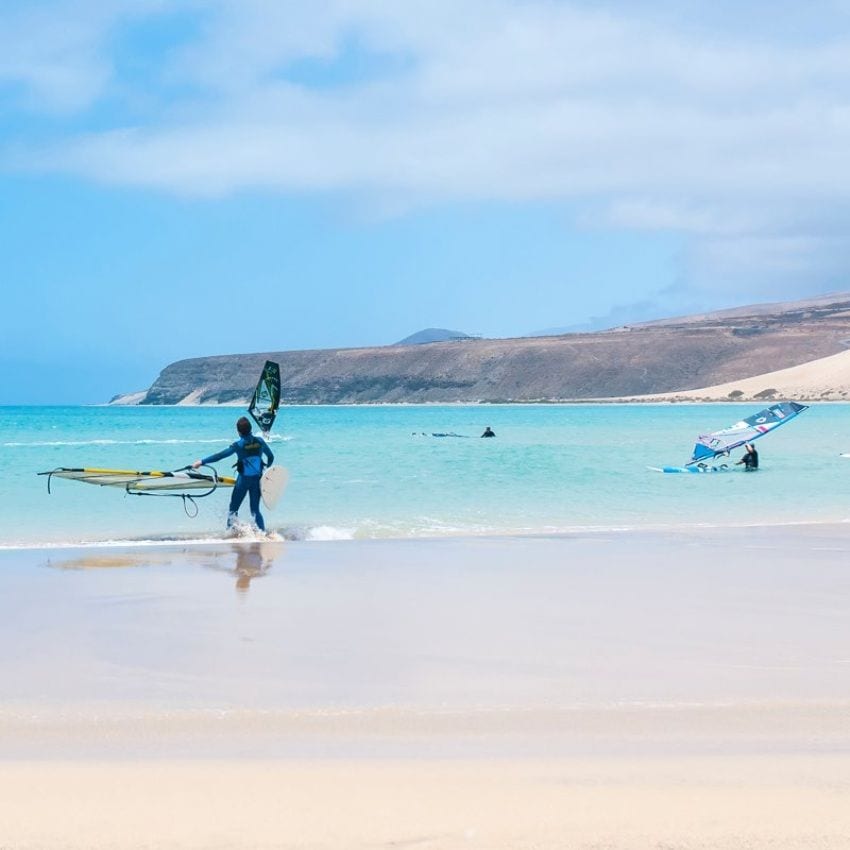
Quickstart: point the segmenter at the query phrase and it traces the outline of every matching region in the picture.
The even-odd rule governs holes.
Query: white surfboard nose
[[[288,470],[280,466],[271,466],[264,473],[261,479],[260,485],[262,501],[267,508],[271,510],[276,506],[284,491],[288,482],[289,476]]]

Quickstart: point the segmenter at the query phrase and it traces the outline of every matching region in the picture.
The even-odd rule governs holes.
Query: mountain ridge
[[[479,339],[362,348],[259,352],[195,358],[169,363],[146,392],[131,404],[235,404],[247,401],[266,358],[280,362],[284,403],[323,404],[360,403],[518,402],[605,399],[689,391],[785,369],[845,351],[850,345],[850,292],[813,299],[737,308],[694,316],[638,323],[600,331],[543,337]]]
[[[427,328],[408,336],[401,340],[395,343],[395,345],[419,345],[461,339],[472,339],[472,336],[464,332],[440,328]]]

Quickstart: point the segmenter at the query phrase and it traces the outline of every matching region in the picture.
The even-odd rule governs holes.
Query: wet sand
[[[850,526],[796,527],[584,534],[561,537],[0,551],[0,848],[146,847],[703,848],[850,848]]]

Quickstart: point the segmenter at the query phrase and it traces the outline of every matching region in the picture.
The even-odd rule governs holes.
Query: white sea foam
[[[303,539],[310,541],[332,541],[353,540],[357,529],[351,528],[347,528],[325,525],[323,526],[318,526],[308,529]]]
[[[15,550],[46,550],[76,548],[99,548],[181,546],[195,546],[273,541],[314,542],[348,541],[358,539],[385,540],[422,540],[440,538],[535,538],[642,533],[677,534],[696,531],[772,528],[814,528],[847,525],[850,520],[802,520],[795,522],[767,522],[759,521],[728,523],[659,523],[640,525],[578,525],[540,528],[469,526],[441,524],[405,527],[367,522],[358,527],[325,525],[284,527],[263,532],[251,529],[235,535],[218,532],[174,534],[158,536],[113,538],[101,540],[66,539],[50,541],[8,541],[0,543],[0,551]]]
[[[218,444],[227,445],[229,437],[219,437],[215,438],[176,439],[148,439],[126,440],[100,439],[73,441],[43,441],[21,442],[5,442],[0,445],[4,447],[12,448],[78,446],[100,445],[104,446],[121,445],[185,445]],[[283,442],[291,440],[292,436],[284,435],[276,435],[268,437],[266,442]]]
[[[103,540],[69,540],[40,542],[25,541],[0,544],[0,551],[32,550],[81,549],[105,549],[133,547],[201,546],[223,544],[235,544],[261,542],[280,542],[288,538],[275,532],[265,533],[257,531],[255,532],[236,535],[224,535],[220,533],[196,536],[187,536],[174,535],[146,538],[118,538]]]
[[[301,527],[287,527],[262,531],[247,523],[240,523],[232,532],[186,533],[164,534],[145,537],[119,537],[103,539],[77,539],[45,540],[37,541],[27,540],[11,541],[0,543],[0,551],[29,550],[49,550],[74,548],[91,549],[133,547],[196,546],[261,542],[308,541],[330,541],[354,539],[357,529],[331,526]]]

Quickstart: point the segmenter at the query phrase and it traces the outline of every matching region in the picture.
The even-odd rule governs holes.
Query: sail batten
[[[159,491],[189,491],[214,489],[218,487],[231,487],[235,485],[235,478],[191,472],[141,471],[92,468],[59,468],[38,474],[53,478],[62,478],[102,486],[118,487],[130,493],[149,493]]]

